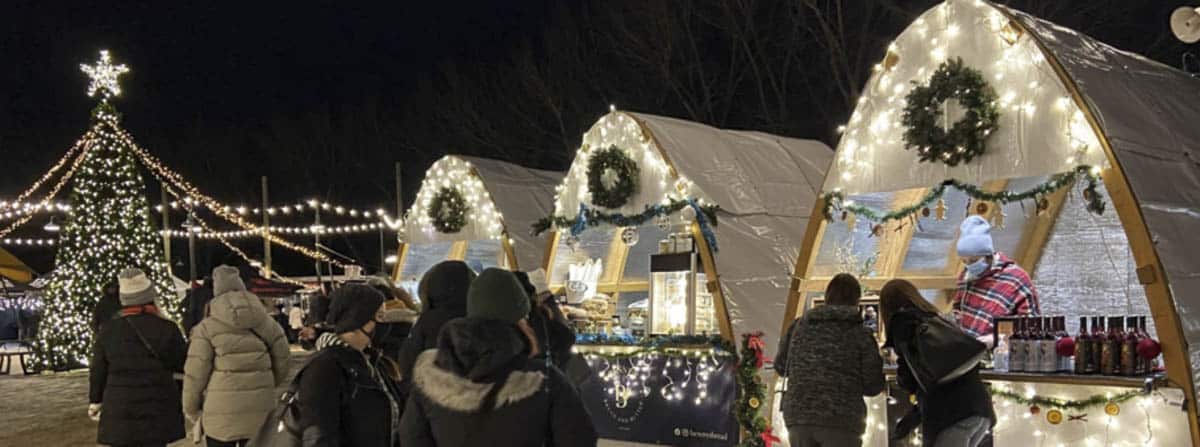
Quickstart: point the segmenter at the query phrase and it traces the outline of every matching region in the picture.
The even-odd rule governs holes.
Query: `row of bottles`
[[[1149,374],[1154,371],[1156,359],[1146,359],[1138,354],[1138,345],[1151,337],[1146,330],[1146,317],[1097,317],[1090,318],[1090,332],[1088,328],[1088,317],[1081,317],[1079,334],[1075,340],[1075,364],[1073,371],[1077,374],[1095,374],[1117,376],[1137,376]]]
[[[1091,317],[1090,332],[1087,317],[1080,317],[1080,335],[1074,339],[1066,332],[1066,316],[1050,317],[1027,317],[1016,320],[1013,334],[1000,340],[994,353],[994,369],[1003,372],[1056,373],[1094,374],[1118,376],[1140,376],[1153,372],[1156,360],[1144,358],[1137,353],[1139,344],[1151,338],[1146,331],[1146,317]]]

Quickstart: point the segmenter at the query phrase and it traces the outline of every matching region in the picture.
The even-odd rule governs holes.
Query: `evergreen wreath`
[[[433,198],[426,214],[432,221],[434,228],[441,233],[458,233],[466,224],[466,217],[470,209],[463,195],[456,187],[441,187]]]
[[[920,161],[926,162],[939,161],[951,166],[969,162],[984,153],[988,136],[998,127],[999,112],[996,107],[997,95],[979,70],[964,66],[962,58],[955,58],[942,63],[933,74],[927,85],[916,85],[907,96],[901,124],[906,128],[903,136],[906,149],[916,148]],[[942,102],[956,99],[966,110],[966,114],[947,131],[938,123],[943,119]]]
[[[640,170],[636,162],[630,158],[620,149],[613,144],[607,148],[596,150],[589,157],[587,173],[588,186],[591,196],[591,201],[594,205],[610,209],[623,207],[637,191]]]

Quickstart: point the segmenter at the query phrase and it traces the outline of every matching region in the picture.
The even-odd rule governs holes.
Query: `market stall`
[[[736,394],[735,361],[731,346],[741,334],[767,329],[757,343],[774,346],[789,275],[818,187],[833,153],[823,143],[752,132],[722,130],[696,123],[645,114],[614,111],[600,118],[585,134],[569,173],[557,190],[553,213],[534,229],[551,232],[545,265],[552,287],[565,291],[581,339],[577,347],[598,375],[580,389],[602,436],[642,442],[727,445],[738,442],[738,429],[731,410]]]
[[[562,179],[562,173],[531,169],[500,161],[482,158],[450,155],[437,160],[428,170],[413,204],[406,213],[400,237],[401,245],[393,277],[416,296],[416,287],[422,275],[436,263],[446,260],[463,260],[477,270],[489,267],[499,267],[511,269],[536,269],[544,254],[544,241],[530,235],[528,229],[533,222],[549,213],[552,208],[553,189]]]
[[[996,248],[1028,271],[1039,295],[1041,314],[1060,319],[997,321],[996,341],[1017,333],[1035,333],[1048,340],[1072,340],[1057,348],[1058,366],[1017,374],[996,363],[983,375],[990,383],[999,421],[993,432],[995,445],[1200,445],[1195,402],[1195,375],[1200,369],[1200,331],[1193,315],[1200,304],[1184,300],[1200,290],[1200,258],[1195,257],[1200,210],[1200,129],[1192,123],[1200,114],[1194,95],[1200,82],[1186,74],[1012,9],[976,0],[950,0],[922,14],[890,44],[844,129],[829,173],[802,243],[783,325],[818,303],[828,280],[839,271],[857,274],[868,289],[878,290],[888,279],[901,278],[913,282],[927,299],[948,310],[963,267],[954,247],[964,217],[977,214],[990,223]],[[1071,364],[1079,333],[1078,320],[1088,318],[1088,334],[1105,321],[1109,340],[1114,332],[1138,343],[1127,368],[1098,371]],[[895,392],[869,402],[867,445],[887,445],[888,430],[908,404],[906,395]],[[1151,348],[1161,340],[1161,358],[1141,344]]]

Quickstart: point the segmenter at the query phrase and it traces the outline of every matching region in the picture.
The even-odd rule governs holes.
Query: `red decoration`
[[[1038,415],[1040,413],[1041,409],[1037,405],[1033,405],[1035,406],[1030,407],[1030,413],[1034,415]]]
[[[1056,342],[1056,351],[1059,356],[1069,357],[1074,355],[1075,349],[1075,340],[1071,337],[1064,337]]]
[[[757,368],[763,368],[765,344],[761,338],[763,334],[762,332],[756,332],[748,335],[747,347],[754,352],[756,359],[756,364]]]
[[[1152,359],[1157,357],[1161,352],[1161,345],[1155,340],[1147,338],[1139,342],[1137,346],[1137,351],[1138,355],[1145,359]]]
[[[780,443],[783,441],[781,439],[773,434],[773,429],[771,426],[767,426],[760,436],[764,443],[765,447],[772,447],[776,443]]]

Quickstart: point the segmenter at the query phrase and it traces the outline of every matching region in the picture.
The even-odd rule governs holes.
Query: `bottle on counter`
[[[1138,375],[1139,368],[1138,367],[1137,344],[1139,340],[1137,328],[1137,317],[1126,317],[1121,352],[1121,375],[1126,376],[1133,376]]]
[[[1100,316],[1092,317],[1092,321],[1090,341],[1091,352],[1087,369],[1088,374],[1098,374],[1102,373],[1103,348],[1105,344],[1106,338],[1103,325],[1103,320]]]
[[[1063,373],[1069,373],[1073,371],[1073,357],[1070,355],[1062,355],[1058,351],[1059,344],[1065,339],[1070,338],[1070,334],[1066,330],[1066,316],[1059,316],[1055,318],[1056,337],[1055,344],[1055,351],[1058,359],[1057,368],[1058,372]]]
[[[1121,350],[1123,345],[1124,339],[1121,326],[1122,324],[1121,317],[1108,317],[1106,340],[1103,351],[1102,365],[1101,367],[1103,375],[1118,376],[1121,374]]]
[[[1090,343],[1090,335],[1087,330],[1087,317],[1080,317],[1080,323],[1078,331],[1078,335],[1075,339],[1074,368],[1074,373],[1081,375],[1088,374],[1087,368],[1090,361],[1091,348]]]
[[[1004,334],[998,334],[996,345],[993,351],[993,362],[992,369],[997,372],[1009,372],[1009,354],[1010,356],[1009,339],[1011,337]]]
[[[1026,369],[1028,354],[1026,334],[1025,332],[1026,326],[1026,319],[1020,318],[1015,321],[1014,331],[1009,340],[1009,354],[1008,369],[1012,372],[1024,372]]]
[[[1027,346],[1026,372],[1034,373],[1038,373],[1042,372],[1042,357],[1043,347],[1041,319],[1036,317],[1028,317],[1029,326]]]
[[[1139,366],[1138,375],[1148,375],[1152,373],[1154,368],[1153,361],[1157,359],[1144,359],[1140,355],[1136,356],[1139,362]],[[1150,339],[1151,338],[1146,325],[1147,316],[1140,316],[1138,319],[1138,343],[1140,344],[1142,340]]]
[[[1042,324],[1041,349],[1041,365],[1040,372],[1045,373],[1055,373],[1059,371],[1060,361],[1057,351],[1057,336],[1054,325],[1055,317],[1041,317]]]

